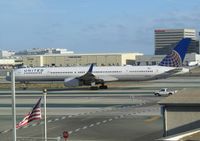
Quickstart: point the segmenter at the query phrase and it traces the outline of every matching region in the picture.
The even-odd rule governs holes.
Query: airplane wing
[[[83,75],[79,77],[71,78],[66,78],[64,81],[64,85],[70,87],[87,85],[95,88],[96,90],[97,86],[95,85],[101,84],[100,89],[107,89],[107,86],[103,83],[110,81],[114,81],[118,80],[117,78],[110,76],[96,76],[92,73],[93,69],[93,65],[92,63],[88,71]]]
[[[109,76],[99,76],[95,78],[103,80],[106,82],[116,81],[119,80],[115,77]]]
[[[172,75],[178,73],[182,71],[182,68],[175,68],[170,70],[165,72],[165,74]]]
[[[81,76],[76,79],[79,79],[80,81],[87,82],[88,80],[88,84],[90,82],[95,82],[95,76],[93,73],[92,75],[93,65],[92,63],[88,71],[88,72]]]
[[[119,80],[115,77],[109,76],[95,76],[92,72],[93,68],[93,64],[92,63],[87,73],[78,78],[80,80],[94,81],[97,80],[97,81],[100,80],[106,82],[110,81],[114,81]]]
[[[92,63],[87,73],[79,77],[78,76],[79,81],[82,81],[84,85],[91,85],[92,83],[104,85],[104,82],[116,81],[119,80],[115,77],[109,76],[96,76],[92,73],[93,69],[93,65]]]

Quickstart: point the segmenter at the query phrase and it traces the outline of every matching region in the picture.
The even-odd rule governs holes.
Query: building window
[[[156,61],[152,61],[152,65],[156,65]]]

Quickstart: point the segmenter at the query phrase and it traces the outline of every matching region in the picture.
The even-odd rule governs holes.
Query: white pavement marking
[[[65,116],[64,116],[60,119],[65,119],[67,117]]]
[[[102,122],[97,122],[96,125],[100,125],[101,123]]]
[[[1,133],[6,133],[10,131],[10,129],[6,130]]]
[[[95,124],[90,124],[89,128],[90,127],[93,127],[94,125]]]
[[[79,128],[74,131],[77,132],[81,129]]]
[[[123,118],[126,116],[130,116],[133,115],[134,119],[135,118],[137,117],[134,117],[135,115],[135,113],[129,113],[125,115],[122,115],[114,117],[114,119],[118,119]],[[83,130],[88,128],[89,127],[93,127],[94,125],[95,124],[90,124],[89,126],[85,126],[81,128],[76,129],[74,132],[77,132],[81,130],[82,129]],[[102,123],[105,123],[109,121],[109,122],[113,120],[112,118],[111,118],[107,120],[103,120],[102,122],[96,122],[95,125],[99,125]],[[68,133],[72,134],[72,130],[71,132]]]
[[[126,116],[133,116],[133,118],[137,118],[136,114],[139,113],[146,112],[150,110],[142,109],[136,109],[136,112],[132,113],[124,114],[126,115],[115,116],[114,119],[118,119],[123,118]],[[84,113],[76,115],[70,115],[68,116],[69,118],[73,116],[85,115],[94,113],[99,112],[107,111],[118,110],[122,109],[122,110],[126,108],[130,108],[131,107],[130,106],[127,106],[123,107],[118,107],[114,109],[115,108],[107,110],[99,111]],[[76,129],[74,132],[77,132],[81,130],[81,129],[83,130],[89,128],[87,127],[92,127],[95,125],[93,124],[88,125],[90,126],[85,126],[81,128]],[[105,123],[109,121],[109,122],[113,120],[112,118],[111,118],[107,120],[103,120],[102,122],[97,122],[96,125],[100,125],[101,123]],[[67,117],[65,116],[64,116],[59,119],[64,119]],[[74,131],[69,131],[69,134],[72,134],[73,132]],[[54,120],[55,121],[60,120],[57,118],[55,119]],[[132,108],[134,108],[137,106],[131,106]],[[141,103],[143,104],[139,104],[142,105],[146,103]],[[157,110],[155,109],[150,109],[153,110]],[[48,122],[51,121],[53,120],[49,120]]]
[[[68,118],[74,117],[72,116],[77,116],[84,115],[93,114],[99,112],[104,112],[117,110],[131,108],[135,108],[142,105],[146,104],[146,101],[142,100],[142,102],[138,104],[130,106],[125,106],[121,107],[123,106],[120,107],[120,105],[111,107],[110,109],[105,109],[97,111],[82,113],[81,113],[77,115],[69,115],[68,114]],[[152,111],[161,109],[159,108],[160,107],[148,110],[142,110],[138,109],[141,111],[136,111],[136,113],[135,113],[124,115],[114,117],[115,120],[116,119],[123,118],[125,116],[131,116],[129,115],[135,116],[135,114],[145,112],[152,110]],[[67,117],[67,116],[62,116],[64,117],[53,119],[55,120],[50,119],[52,120],[48,120],[48,122],[58,121],[60,119],[66,119]],[[38,123],[40,124],[36,123],[38,124],[33,124],[29,126],[25,126],[21,128],[23,128],[32,127],[30,126],[35,126],[43,124],[43,122]],[[108,119],[110,120],[104,120],[102,123],[105,123],[108,121],[112,121],[113,119]],[[6,130],[0,133],[0,134],[5,133],[11,130]],[[96,125],[100,125],[101,124],[101,122],[97,122]],[[90,127],[93,127],[94,125],[95,124],[90,124],[89,128]],[[81,129],[76,129],[75,132],[77,132]],[[69,134],[72,134],[73,132],[74,131],[70,131]],[[82,128],[86,129],[88,127],[86,126]],[[137,118],[136,116],[135,118]]]
[[[103,123],[106,123],[107,121],[108,120],[104,120]]]

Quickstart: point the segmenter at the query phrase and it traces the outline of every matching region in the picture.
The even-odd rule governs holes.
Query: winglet
[[[185,55],[189,46],[190,42],[191,42],[191,38],[184,38],[180,41],[179,41],[175,48],[173,49],[171,53],[166,56],[159,64],[159,66],[177,67],[183,66],[182,65],[183,61],[185,57]]]
[[[88,72],[91,73],[92,73],[94,64],[91,64],[89,69]]]

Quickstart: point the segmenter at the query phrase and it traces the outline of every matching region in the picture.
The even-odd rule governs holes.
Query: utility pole
[[[44,108],[44,133],[45,131],[44,136],[45,141],[47,141],[47,127],[46,114],[46,101],[47,89],[44,89],[43,92],[43,98],[44,102],[43,100]]]
[[[13,124],[13,141],[16,141],[16,104],[15,99],[16,101],[15,94],[15,75],[14,68],[11,72],[11,77],[12,83],[11,87],[12,91],[12,110]]]

